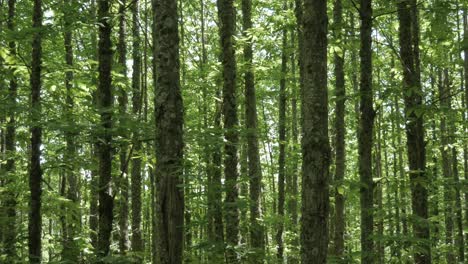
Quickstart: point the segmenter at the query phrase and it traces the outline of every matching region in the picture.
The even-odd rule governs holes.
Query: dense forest
[[[64,0],[0,0],[0,263],[141,263],[170,264],[193,263],[227,264],[418,263],[452,264],[468,262],[468,0]]]

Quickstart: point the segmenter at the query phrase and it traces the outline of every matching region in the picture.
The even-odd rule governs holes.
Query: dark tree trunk
[[[141,172],[141,147],[140,134],[138,129],[133,130],[133,151],[131,177],[131,190],[132,212],[132,225],[131,227],[132,233],[131,243],[133,252],[142,253],[144,250],[141,229],[141,213],[142,209],[141,198],[141,189],[142,185]],[[141,120],[141,84],[141,58],[139,20],[139,0],[134,0],[131,5],[132,15],[132,27],[133,43],[132,52],[133,62],[132,85],[132,93],[133,91],[132,102],[133,106],[132,111],[138,122]]]
[[[0,167],[1,173],[5,172],[4,185],[6,188],[5,199],[3,205],[6,215],[4,221],[5,225],[1,225],[0,228],[4,228],[3,233],[3,252],[6,256],[6,263],[14,263],[17,259],[17,254],[15,246],[17,233],[16,230],[16,208],[17,204],[16,193],[14,188],[15,178],[15,162],[16,130],[16,105],[18,85],[16,76],[12,73],[9,83],[8,96],[7,105],[8,103],[8,110],[6,114],[9,120],[6,125],[5,144],[6,163],[4,168]],[[16,31],[15,17],[16,15],[16,0],[8,0],[8,13],[7,24],[8,30],[12,33]],[[11,56],[16,56],[16,42],[11,40],[8,44],[9,50]]]
[[[29,224],[28,223],[29,235],[28,243],[29,249],[29,259],[30,263],[41,263],[41,259],[42,249],[41,245],[42,225],[41,204],[42,184],[42,171],[40,162],[41,156],[41,149],[40,151],[42,133],[41,120],[41,96],[40,98],[41,86],[42,54],[42,40],[41,31],[43,14],[42,9],[42,0],[35,0],[33,10],[33,27],[35,30],[33,34],[32,49],[31,74],[30,78],[31,92],[31,155],[29,177],[30,201]]]
[[[177,0],[154,0],[153,5],[155,28],[155,38],[153,39],[154,55],[156,67],[155,84],[155,111],[156,133],[156,196],[157,235],[156,246],[156,264],[178,264],[182,263],[184,223],[184,190],[181,186],[183,182],[183,105],[180,86],[179,55],[178,15]]]
[[[345,227],[344,204],[345,201],[343,188],[345,172],[345,104],[346,98],[344,64],[344,45],[341,45],[341,52],[335,51],[334,55],[335,73],[335,88],[336,106],[335,129],[336,136],[335,139],[335,177],[334,181],[335,189],[335,201],[334,238],[334,254],[338,259],[342,259],[344,252],[344,235]],[[334,5],[334,28],[335,40],[338,44],[343,42],[342,33],[343,24],[342,13],[342,5],[341,0],[335,0]]]
[[[254,73],[252,39],[250,38],[248,32],[252,27],[252,0],[242,0],[243,29],[243,36],[250,39],[244,46],[244,59],[248,66],[244,75],[245,87],[245,108],[247,135],[247,147],[248,165],[250,204],[250,242],[255,254],[253,254],[251,263],[263,263],[264,253],[264,228],[262,223],[258,220],[261,216],[260,204],[261,198],[262,175],[258,143],[258,136],[256,96],[254,77]]]
[[[374,263],[374,244],[372,239],[374,222],[373,201],[373,186],[372,163],[373,130],[375,113],[373,107],[372,70],[372,39],[371,35],[372,31],[372,0],[361,0],[361,5],[360,9],[361,21],[360,37],[361,41],[360,56],[360,112],[358,136],[359,167],[360,183],[361,227],[361,264],[370,264]]]
[[[468,127],[467,123],[468,115],[468,45],[464,45],[464,105],[464,118],[465,124],[464,128],[465,134],[468,134]],[[465,3],[463,7],[463,14],[464,36],[464,43],[468,43],[468,4]],[[466,183],[468,180],[468,146],[465,140],[464,147],[464,178]],[[465,210],[465,222],[464,224],[465,228],[468,227],[468,191],[465,190],[464,194],[465,196],[464,204]],[[465,242],[468,242],[468,232],[465,236]]]
[[[457,250],[457,257],[458,263],[464,263],[465,256],[464,255],[465,248],[464,241],[463,228],[462,209],[461,198],[460,187],[460,183],[458,169],[458,164],[457,151],[455,147],[452,147],[452,163],[453,169],[452,167],[453,180],[455,192],[455,209],[456,219],[457,233],[455,243]]]
[[[277,257],[279,262],[283,262],[284,254],[283,234],[284,226],[284,217],[285,195],[285,180],[286,148],[286,85],[287,63],[287,45],[288,41],[287,36],[287,30],[283,28],[283,36],[281,64],[281,77],[280,81],[279,104],[279,132],[278,130],[279,140],[278,177],[278,209],[277,211],[279,223],[276,235],[277,251]],[[288,7],[284,4],[284,11]]]
[[[419,42],[419,24],[417,16],[416,2],[412,0],[406,0],[398,3],[398,15],[400,23],[399,37],[400,45],[400,53],[403,70],[403,82],[405,105],[406,127],[407,142],[412,198],[413,214],[420,219],[413,223],[413,234],[420,242],[416,243],[414,259],[416,263],[430,263],[431,259],[429,237],[430,239],[430,231],[429,227],[424,220],[428,220],[428,194],[425,182],[427,181],[426,171],[426,164],[423,119],[422,114],[417,114],[417,110],[423,106],[422,97],[422,90],[420,81]]]
[[[226,262],[229,264],[239,262],[235,248],[238,244],[239,240],[239,210],[237,205],[238,197],[238,172],[237,168],[238,164],[238,156],[237,152],[238,134],[237,129],[238,123],[236,90],[236,65],[234,43],[235,21],[235,9],[233,0],[217,0],[218,14],[220,26],[219,32],[221,42],[223,73],[223,101],[222,110],[224,118],[225,148],[224,170],[225,176],[225,188],[226,192],[225,205],[226,239],[227,244],[226,255]]]
[[[302,127],[303,131],[302,146],[303,161],[302,166],[302,197],[301,246],[301,253],[302,263],[326,263],[328,246],[329,183],[330,150],[328,134],[328,108],[327,73],[327,0],[304,0],[304,13],[302,22],[303,32],[302,66],[303,74],[302,105]]]
[[[97,251],[98,257],[102,257],[107,256],[110,252],[110,240],[112,228],[113,216],[113,197],[111,185],[112,175],[112,131],[112,117],[113,97],[111,83],[112,54],[111,39],[110,10],[111,4],[109,0],[99,0],[98,5],[99,39],[98,49],[99,79],[97,97],[97,108],[100,115],[100,131],[97,142],[97,150],[99,162],[98,175],[99,175],[98,192],[99,197],[98,214],[98,244]]]

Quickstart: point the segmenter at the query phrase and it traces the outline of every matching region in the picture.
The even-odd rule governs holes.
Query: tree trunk
[[[141,213],[142,209],[141,198],[141,189],[142,185],[141,172],[141,147],[140,134],[138,129],[133,130],[133,151],[131,177],[131,190],[132,212],[132,224],[131,228],[132,232],[131,243],[133,252],[139,253],[143,253],[144,249],[141,231]],[[141,121],[141,107],[142,103],[141,98],[141,62],[140,38],[139,21],[139,0],[134,0],[131,5],[132,15],[132,28],[133,42],[132,53],[133,61],[132,84],[132,90],[133,94],[132,101],[133,106],[132,110],[134,117],[137,121]]]
[[[303,28],[303,43],[302,62],[303,78],[302,101],[302,127],[303,131],[302,146],[303,161],[302,166],[302,197],[301,246],[301,253],[302,263],[326,263],[328,246],[329,182],[330,149],[328,135],[328,108],[327,73],[327,0],[304,0],[304,12],[302,24]]]
[[[98,246],[97,251],[98,257],[102,257],[107,256],[110,252],[110,240],[112,228],[113,216],[113,197],[111,185],[112,175],[112,117],[113,97],[111,83],[112,54],[111,39],[110,10],[111,5],[109,0],[98,0],[98,21],[100,25],[99,29],[98,60],[99,68],[98,99],[97,106],[100,117],[100,125],[101,127],[97,142],[97,150],[99,162],[98,175],[99,175],[98,192],[99,197],[98,214]]]
[[[342,260],[344,256],[344,235],[345,227],[344,204],[344,190],[345,162],[346,158],[345,153],[345,106],[346,98],[344,64],[344,50],[334,52],[335,76],[335,94],[336,106],[335,129],[336,136],[335,139],[335,177],[334,181],[335,187],[335,201],[334,238],[334,254],[336,258]],[[342,33],[343,24],[342,13],[342,5],[341,0],[335,0],[334,5],[334,14],[335,40],[338,44],[343,42]],[[344,45],[340,44],[341,48],[343,49]]]
[[[223,73],[223,101],[222,110],[224,118],[225,153],[224,166],[226,195],[225,202],[226,243],[227,241],[226,258],[227,264],[238,263],[238,257],[235,248],[238,244],[239,240],[239,212],[237,204],[238,196],[238,172],[237,168],[238,164],[237,150],[238,136],[237,128],[238,124],[236,90],[236,65],[234,43],[235,21],[235,10],[233,0],[217,0],[218,14],[220,24],[220,28],[219,32],[221,41]]]
[[[429,241],[430,235],[429,227],[424,220],[428,220],[428,194],[425,182],[427,181],[426,171],[426,164],[423,119],[422,113],[416,112],[423,106],[422,97],[422,90],[420,81],[419,42],[419,25],[416,7],[416,2],[412,0],[406,0],[398,3],[398,15],[400,23],[399,37],[400,45],[400,53],[403,70],[403,83],[405,104],[406,128],[408,155],[412,196],[412,200],[413,214],[421,220],[413,222],[413,234],[420,242],[416,243],[414,257],[416,263],[431,263],[430,245]],[[415,8],[410,8],[412,4]]]
[[[463,12],[464,38],[463,42],[465,44],[463,48],[464,52],[464,113],[463,111],[464,117],[465,124],[464,129],[465,134],[468,134],[468,127],[467,123],[468,117],[468,46],[466,43],[468,43],[468,5],[465,1],[463,8]],[[464,145],[464,177],[466,183],[468,180],[468,144],[465,138]],[[468,191],[465,190],[464,194],[465,196],[464,204],[465,210],[465,220],[464,227],[467,228],[468,226]],[[468,242],[468,231],[465,235],[465,242]]]
[[[4,168],[0,167],[0,171],[5,172],[4,185],[6,187],[5,200],[3,205],[5,210],[6,216],[4,221],[5,225],[1,225],[0,228],[4,228],[3,233],[3,244],[4,250],[2,251],[6,256],[6,263],[14,263],[17,259],[17,254],[15,246],[17,233],[16,230],[16,208],[17,204],[16,193],[14,187],[15,181],[15,161],[16,135],[16,105],[18,85],[16,76],[12,73],[9,83],[8,96],[7,106],[8,104],[8,110],[6,114],[9,120],[6,125],[5,144],[6,163]],[[15,17],[16,15],[16,0],[8,0],[8,13],[7,24],[8,30],[12,33],[16,31]],[[11,56],[16,56],[16,42],[11,40],[8,44],[9,50]]]
[[[461,201],[460,184],[458,169],[458,164],[457,151],[455,147],[452,147],[452,166],[453,178],[455,193],[455,211],[456,217],[457,235],[455,241],[456,246],[458,255],[457,254],[458,263],[464,263],[464,252],[465,250],[463,230],[462,207]]]
[[[282,58],[281,56],[281,73],[279,97],[279,132],[278,130],[279,140],[278,144],[279,146],[278,169],[278,209],[277,211],[279,223],[276,235],[277,251],[277,257],[279,262],[282,263],[284,256],[283,234],[284,226],[285,187],[285,174],[286,152],[286,102],[287,98],[286,91],[287,59],[287,45],[288,41],[287,36],[287,30],[283,28]],[[286,4],[284,4],[284,11],[288,10]]]
[[[41,263],[42,245],[41,241],[42,229],[41,201],[42,189],[42,171],[40,162],[41,156],[41,149],[40,151],[42,133],[41,118],[41,96],[40,98],[41,84],[42,56],[42,38],[41,33],[43,13],[41,0],[35,0],[33,10],[33,27],[35,30],[33,34],[31,70],[30,82],[31,88],[31,155],[29,176],[30,200],[29,225],[28,223],[29,235],[28,243],[29,249],[29,259],[30,263]]]
[[[453,221],[454,195],[452,181],[453,176],[450,153],[450,146],[453,142],[451,138],[452,133],[447,123],[451,124],[451,120],[449,117],[450,113],[448,112],[451,108],[449,77],[447,68],[444,70],[439,72],[439,94],[440,106],[443,111],[440,123],[441,143],[440,150],[442,158],[442,170],[444,178],[444,204],[445,209],[444,213],[445,227],[445,242],[449,247],[446,253],[446,260],[448,264],[452,264],[455,263],[455,256],[452,250],[453,242],[453,233],[454,225]]]
[[[155,171],[156,181],[156,206],[157,226],[156,264],[178,264],[182,263],[184,223],[184,190],[181,186],[183,182],[183,104],[180,86],[178,14],[177,0],[154,0],[153,5],[155,28],[155,37],[153,41],[155,64],[155,111],[156,133],[156,167]]]
[[[67,262],[78,262],[79,254],[79,248],[76,242],[75,238],[79,231],[78,229],[79,225],[80,217],[78,197],[77,174],[75,166],[76,148],[75,138],[77,135],[73,128],[75,124],[73,114],[73,109],[74,105],[73,98],[73,65],[72,22],[74,5],[70,2],[64,2],[63,10],[64,16],[64,35],[65,57],[65,62],[68,68],[65,74],[66,99],[65,120],[67,120],[68,126],[67,130],[65,132],[66,150],[65,157],[65,162],[67,165],[67,169],[64,176],[66,182],[69,186],[63,186],[63,189],[67,187],[66,196],[75,206],[67,210],[66,225],[66,232],[67,236],[64,242],[64,246],[62,254],[63,260]]]
[[[361,222],[361,264],[367,264],[374,263],[374,244],[372,239],[374,222],[373,201],[373,186],[372,163],[373,130],[375,113],[373,107],[372,74],[372,0],[361,0],[361,6],[360,10],[361,16],[361,25],[360,36],[361,40],[360,61],[360,114],[358,136],[359,162],[360,188]]]
[[[243,30],[243,34],[248,40],[244,46],[244,58],[245,62],[248,66],[244,76],[245,86],[245,110],[247,134],[247,147],[248,165],[250,204],[250,241],[252,249],[254,253],[251,258],[251,263],[263,263],[264,253],[264,228],[262,223],[258,220],[261,216],[260,204],[261,198],[262,175],[258,143],[258,136],[256,96],[254,77],[254,73],[252,39],[248,33],[252,26],[252,0],[243,0],[242,3]]]
[[[128,83],[127,76],[127,57],[126,34],[126,9],[127,7],[126,0],[122,0],[120,3],[118,12],[119,20],[119,25],[117,49],[118,61],[118,69],[121,76],[119,85],[117,85],[119,110],[119,125],[122,138],[127,138],[128,132],[126,112],[128,103],[128,96],[126,91],[126,87]],[[120,151],[119,155],[120,163],[120,176],[117,180],[120,196],[118,208],[119,212],[118,220],[119,224],[119,234],[118,238],[119,242],[119,248],[120,254],[125,255],[129,247],[128,221],[129,215],[129,181],[127,173],[128,171],[127,151],[128,145],[125,140],[125,142],[120,143]]]

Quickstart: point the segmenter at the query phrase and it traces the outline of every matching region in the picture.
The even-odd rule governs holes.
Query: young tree
[[[33,8],[33,27],[34,31],[33,35],[32,48],[31,73],[30,79],[31,93],[31,153],[29,177],[30,199],[30,203],[29,222],[28,226],[29,234],[28,244],[29,248],[29,263],[41,263],[42,253],[42,245],[41,241],[42,229],[41,200],[42,188],[41,150],[40,150],[42,138],[41,113],[41,95],[40,97],[42,82],[41,78],[42,64],[42,36],[41,32],[43,15],[41,0],[35,0]]]
[[[234,43],[235,21],[235,9],[233,0],[217,0],[218,15],[220,24],[219,31],[221,42],[223,73],[223,100],[222,111],[224,118],[224,125],[225,141],[224,152],[225,156],[224,161],[225,187],[226,192],[225,205],[226,240],[227,244],[226,255],[226,262],[229,264],[239,262],[235,248],[239,241],[239,212],[237,204],[238,196],[238,172],[237,168],[238,164],[238,156],[237,152],[238,134],[237,129],[238,123],[236,90],[236,65]]]
[[[327,0],[304,0],[302,24],[303,34],[302,64],[303,78],[302,101],[302,127],[303,131],[302,144],[303,161],[302,166],[302,197],[301,246],[301,255],[302,263],[327,263],[328,239],[329,191],[328,189],[330,157],[330,150],[328,134],[328,112],[327,71]]]
[[[182,264],[184,221],[184,191],[181,185],[183,181],[182,177],[183,173],[183,105],[180,86],[179,55],[178,5],[176,0],[154,0],[153,5],[155,29],[153,42],[155,65],[155,111],[156,133],[156,195],[157,239],[156,244],[156,264]]]

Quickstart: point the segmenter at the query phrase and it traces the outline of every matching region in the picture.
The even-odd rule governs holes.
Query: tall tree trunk
[[[65,161],[67,165],[66,175],[65,175],[67,186],[66,196],[75,206],[68,210],[68,217],[66,217],[66,232],[67,236],[64,242],[64,246],[62,254],[64,262],[77,263],[80,251],[75,238],[79,232],[78,228],[79,226],[80,216],[79,211],[77,174],[75,166],[76,148],[76,144],[74,139],[77,135],[76,131],[73,130],[74,124],[73,109],[74,105],[73,98],[73,81],[74,77],[73,72],[73,62],[72,25],[73,11],[74,7],[72,2],[64,2],[63,10],[64,18],[64,35],[65,57],[65,62],[68,68],[65,74],[66,100],[65,118],[68,124],[68,129],[65,133],[66,146]]]
[[[302,102],[302,127],[303,131],[302,146],[303,161],[302,166],[302,197],[301,246],[301,253],[302,263],[326,263],[328,246],[329,183],[330,150],[328,134],[328,107],[327,74],[327,1],[323,0],[304,0],[304,12],[302,24],[303,28],[303,45],[302,63],[303,77]]]
[[[110,252],[110,240],[112,228],[113,216],[113,205],[114,205],[111,182],[112,178],[112,118],[113,96],[111,84],[112,53],[111,40],[110,8],[111,4],[109,0],[98,0],[98,21],[100,25],[99,30],[98,59],[99,69],[98,98],[97,106],[100,117],[100,125],[101,127],[97,142],[97,150],[99,162],[98,175],[99,175],[98,192],[99,197],[98,214],[98,246],[97,251],[98,257],[102,257],[107,256]]]
[[[42,0],[34,0],[33,15],[33,27],[35,30],[33,34],[32,49],[31,74],[30,78],[31,92],[31,155],[29,177],[30,201],[29,224],[28,222],[29,236],[28,242],[29,250],[29,263],[41,263],[42,245],[41,241],[42,225],[41,205],[42,185],[42,171],[40,162],[41,156],[41,149],[40,151],[42,133],[41,118],[41,96],[40,98],[41,86],[42,54],[42,40],[41,31],[43,14],[42,9]]]
[[[238,257],[235,248],[238,244],[239,240],[239,212],[237,204],[238,196],[238,172],[237,168],[238,164],[237,150],[238,136],[237,128],[238,124],[236,90],[236,65],[234,44],[235,22],[235,9],[233,0],[217,0],[218,14],[220,24],[220,28],[219,32],[221,41],[223,73],[223,101],[222,110],[224,118],[225,153],[224,166],[226,195],[225,202],[226,242],[227,242],[226,257],[227,264],[238,263]]]
[[[344,235],[345,227],[344,204],[345,201],[343,188],[345,172],[345,104],[346,98],[344,64],[344,55],[342,32],[343,25],[342,12],[342,5],[341,0],[334,0],[334,27],[335,41],[340,44],[342,51],[334,51],[335,77],[335,95],[336,105],[335,128],[336,137],[335,138],[335,177],[334,181],[335,189],[335,201],[334,238],[334,256],[341,260],[344,256]]]
[[[460,187],[460,183],[458,169],[458,164],[457,151],[455,147],[452,147],[452,163],[453,169],[452,167],[453,180],[455,192],[455,209],[456,219],[457,233],[455,243],[457,250],[458,255],[457,256],[458,263],[464,263],[464,258],[465,258],[464,254],[465,248],[464,241],[463,228],[462,209],[461,198]]]
[[[9,83],[8,94],[8,110],[6,114],[9,120],[6,125],[5,142],[6,163],[4,168],[0,167],[0,171],[5,172],[4,184],[6,188],[5,199],[3,205],[5,209],[6,217],[4,221],[5,225],[1,225],[0,228],[4,227],[3,234],[3,244],[4,250],[2,251],[6,256],[6,263],[14,263],[17,259],[17,254],[15,246],[17,233],[16,230],[16,208],[17,204],[16,193],[14,188],[15,178],[15,159],[16,133],[16,105],[18,85],[16,76],[12,73]],[[16,30],[15,18],[16,16],[16,0],[8,0],[8,12],[7,25],[9,32],[13,34]],[[9,48],[10,56],[16,56],[16,42],[11,40],[8,44]]]
[[[439,94],[440,106],[443,111],[440,123],[441,143],[440,149],[442,160],[442,170],[444,178],[444,204],[445,209],[444,213],[445,227],[445,243],[450,247],[446,253],[446,260],[448,264],[452,264],[455,263],[455,256],[451,247],[453,246],[453,233],[454,225],[453,221],[454,195],[452,181],[453,176],[450,153],[450,146],[453,142],[451,138],[452,134],[450,124],[452,120],[448,117],[450,116],[449,110],[451,109],[450,90],[449,78],[447,69],[439,71]]]
[[[178,13],[177,0],[154,0],[153,5],[155,28],[155,38],[153,39],[154,55],[156,67],[155,84],[155,111],[156,133],[156,193],[157,239],[156,252],[157,256],[156,264],[178,264],[182,263],[184,223],[184,191],[182,187],[183,161],[183,104],[180,86],[179,55],[179,44]]]
[[[430,236],[430,231],[429,227],[424,220],[428,220],[428,196],[427,187],[426,164],[423,119],[422,114],[418,114],[417,110],[423,106],[422,97],[422,90],[420,81],[419,42],[419,25],[416,7],[416,2],[412,0],[406,0],[398,3],[398,14],[400,25],[399,33],[400,53],[403,70],[403,83],[405,107],[407,144],[411,186],[413,214],[420,219],[413,222],[413,234],[420,242],[416,243],[414,249],[414,258],[416,263],[431,263],[431,253],[429,240]]]
[[[91,176],[89,188],[90,188],[90,197],[89,220],[90,238],[91,244],[95,250],[97,249],[98,239],[98,202],[99,198],[98,193],[98,164],[99,160],[97,156],[97,152],[98,148],[96,135],[93,135],[92,143],[90,147],[93,158],[93,166],[91,170]],[[92,59],[98,61],[97,42],[97,35],[95,29],[91,34],[91,46],[92,50],[97,50],[93,54]],[[90,16],[93,23],[97,23],[96,8],[96,4],[95,0],[92,0],[90,6]],[[93,92],[92,98],[94,107],[97,107],[97,90]],[[92,83],[98,85],[96,75],[92,73],[91,77]]]
[[[464,108],[464,119],[465,123],[464,130],[465,134],[468,134],[468,127],[467,123],[468,117],[468,45],[465,44],[468,43],[468,5],[465,1],[463,8],[463,16],[464,38],[463,43],[465,43],[464,48]],[[465,138],[464,145],[464,177],[466,183],[468,180],[468,144]],[[468,229],[468,191],[465,190],[464,194],[465,196],[464,206],[465,208],[465,220],[464,227]],[[468,231],[465,235],[465,242],[468,243]]]
[[[141,213],[142,209],[141,198],[141,189],[142,185],[141,170],[141,147],[140,134],[138,129],[133,130],[133,151],[131,177],[131,190],[132,212],[132,227],[131,225],[132,235],[131,239],[132,251],[142,254],[144,249],[141,231]],[[134,0],[131,5],[132,15],[132,34],[133,38],[132,47],[133,67],[132,78],[132,93],[133,91],[132,102],[133,107],[132,110],[133,114],[137,121],[141,121],[141,107],[142,103],[141,88],[141,58],[139,20],[139,0]]]
[[[128,131],[126,114],[128,102],[128,96],[126,91],[126,87],[128,83],[127,76],[127,56],[126,33],[126,11],[127,7],[126,0],[122,0],[120,3],[118,12],[119,18],[119,25],[117,49],[118,61],[118,68],[121,75],[121,81],[118,86],[119,124],[122,138],[127,138]],[[119,253],[125,255],[129,247],[128,221],[129,215],[129,181],[127,173],[128,169],[127,152],[128,144],[124,142],[120,144],[120,151],[119,155],[120,163],[120,176],[117,181],[120,194],[119,205],[119,214],[118,218],[119,226]]]
[[[259,151],[258,142],[258,136],[256,96],[254,78],[253,52],[251,35],[249,33],[252,27],[252,0],[243,0],[242,3],[243,30],[243,34],[248,40],[244,46],[244,59],[248,66],[244,75],[245,89],[245,110],[247,134],[247,145],[248,166],[249,184],[250,206],[250,241],[252,249],[254,252],[251,259],[251,263],[263,263],[264,253],[264,227],[262,223],[258,221],[261,216],[261,211],[260,207],[261,195],[262,175]]]
[[[374,218],[373,213],[373,186],[372,163],[373,130],[375,113],[373,106],[372,75],[372,0],[361,0],[361,5],[360,10],[361,20],[360,39],[361,37],[360,61],[360,114],[358,136],[359,162],[360,188],[361,222],[361,264],[367,264],[374,263],[374,244],[372,239],[373,233]]]
[[[278,135],[279,133],[278,143],[279,147],[278,168],[278,209],[277,211],[279,223],[276,235],[277,251],[277,256],[279,263],[283,262],[284,254],[283,236],[284,224],[285,189],[285,181],[286,149],[286,103],[287,98],[286,91],[287,59],[287,45],[288,41],[287,36],[287,29],[283,29],[283,36],[281,64],[281,73],[279,97],[279,127]],[[283,9],[287,11],[287,6],[285,2]]]

